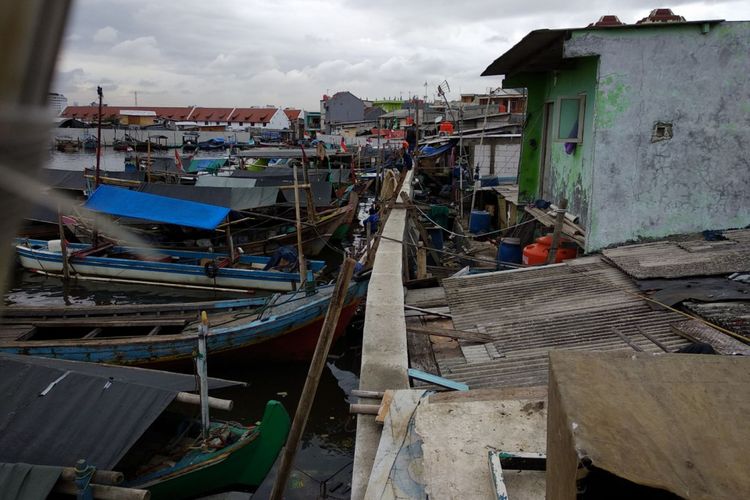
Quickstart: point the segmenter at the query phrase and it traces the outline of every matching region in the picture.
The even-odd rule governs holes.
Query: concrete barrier
[[[379,243],[368,288],[363,336],[360,382],[360,390],[382,391],[389,389],[405,389],[409,387],[408,372],[408,361],[404,304],[402,243],[407,225],[407,210],[399,197],[383,229],[383,238]],[[380,439],[382,426],[376,423],[374,415],[358,415],[353,470],[351,499],[357,500],[364,497]],[[401,191],[411,195],[412,171],[408,171]],[[360,400],[366,403],[379,404],[378,400]]]

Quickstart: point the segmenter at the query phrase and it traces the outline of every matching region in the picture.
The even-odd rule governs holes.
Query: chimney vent
[[[662,23],[685,22],[685,17],[674,14],[672,10],[667,8],[653,9],[648,16],[640,20],[635,24],[649,24]]]
[[[626,24],[619,20],[619,18],[615,15],[605,15],[601,17],[600,16],[599,20],[594,23],[589,24],[588,27],[599,27],[616,26],[620,26]]]

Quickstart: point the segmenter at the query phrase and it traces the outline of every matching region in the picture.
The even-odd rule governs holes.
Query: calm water
[[[96,164],[96,155],[91,152],[85,152],[81,151],[72,153],[65,153],[54,150],[49,151],[48,161],[46,165],[47,168],[66,170],[82,170],[85,168],[94,168]],[[104,148],[100,160],[100,168],[107,171],[123,171],[126,153],[115,151],[110,148]]]

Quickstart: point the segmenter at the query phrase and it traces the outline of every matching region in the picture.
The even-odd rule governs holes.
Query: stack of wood
[[[578,218],[566,211],[562,229],[562,233],[581,247],[585,249],[585,230],[575,222]],[[549,210],[546,211],[532,206],[526,206],[524,210],[538,221],[538,222],[546,227],[553,228],[555,225],[555,210]]]

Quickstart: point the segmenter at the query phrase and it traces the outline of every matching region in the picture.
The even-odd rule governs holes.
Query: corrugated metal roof
[[[558,349],[608,351],[633,350],[632,344],[646,352],[663,352],[648,335],[672,351],[690,343],[670,328],[671,323],[685,320],[683,315],[664,309],[655,309],[637,295],[638,289],[627,276],[597,257],[586,257],[557,265],[447,279],[443,281],[455,328],[461,330],[476,330],[491,335],[495,340],[488,344],[469,344],[461,342],[462,357],[435,352],[442,376],[468,384],[472,388],[488,387],[545,385],[547,381],[548,351]],[[626,342],[617,332],[628,338]]]
[[[750,270],[750,230],[724,231],[725,240],[709,241],[702,239],[694,239],[686,241],[669,241],[635,245],[630,245],[604,250],[603,255],[628,274],[638,279],[663,278],[725,274]]]
[[[683,304],[688,310],[715,324],[739,334],[750,339],[750,301],[728,302],[721,302],[703,303],[688,301]]]
[[[715,24],[723,22],[723,20],[696,21],[640,24],[632,24],[597,26],[563,29],[543,29],[531,31],[520,41],[490,64],[480,76],[505,75],[507,76],[521,72],[548,71],[561,68],[564,64],[563,51],[564,42],[572,32],[608,30],[625,30],[649,28],[670,28],[690,25]]]

